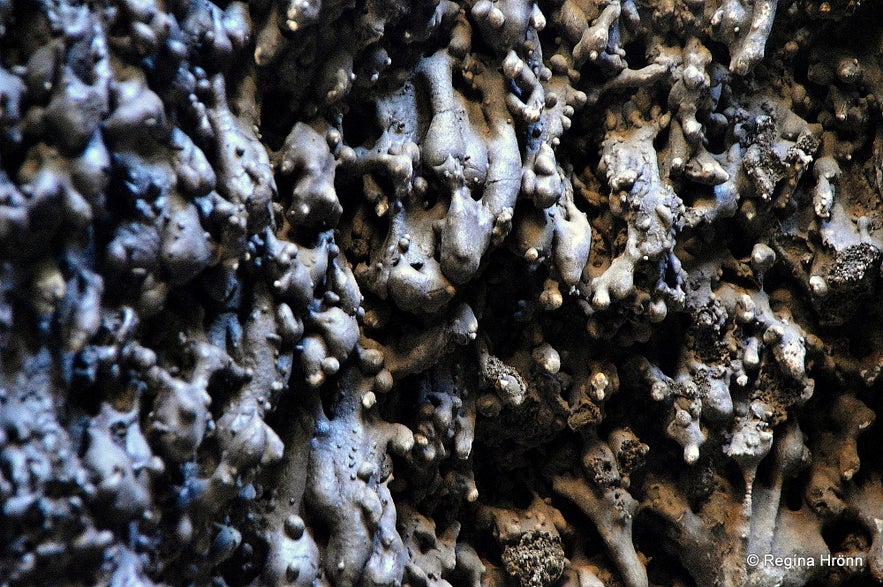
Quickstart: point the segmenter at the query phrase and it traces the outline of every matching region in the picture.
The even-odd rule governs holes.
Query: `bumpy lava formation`
[[[883,252],[883,4],[841,0],[260,0],[250,3],[196,0],[0,0],[0,583],[11,585],[225,585],[513,587],[859,585],[883,580],[883,431],[873,423],[883,404],[883,308],[880,287]],[[749,553],[791,557],[856,556],[862,565],[748,566]]]

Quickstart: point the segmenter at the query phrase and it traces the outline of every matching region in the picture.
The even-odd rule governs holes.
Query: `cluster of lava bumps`
[[[883,583],[883,430],[875,420],[883,398],[883,4],[875,0],[221,0],[0,0],[0,586],[595,587],[855,587]]]

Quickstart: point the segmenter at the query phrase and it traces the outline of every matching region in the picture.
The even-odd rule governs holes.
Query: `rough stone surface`
[[[281,585],[319,587],[855,586],[883,581],[883,437],[876,418],[883,390],[883,207],[883,4],[873,0],[260,0],[250,3],[203,0],[0,0],[0,585]],[[780,556],[781,565],[749,565],[748,554]],[[851,566],[823,565],[828,555],[857,557]]]

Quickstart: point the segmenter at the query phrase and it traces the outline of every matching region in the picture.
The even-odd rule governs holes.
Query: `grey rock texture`
[[[578,587],[862,585],[883,582],[883,433],[874,420],[883,405],[883,306],[880,302],[883,248],[883,4],[874,0],[256,0],[251,3],[192,0],[0,0],[0,585],[283,585],[308,587]],[[749,565],[748,554],[774,555],[800,564]],[[823,565],[829,555],[857,557],[852,566]]]

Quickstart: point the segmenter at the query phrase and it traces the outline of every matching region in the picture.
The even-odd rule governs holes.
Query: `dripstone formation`
[[[883,4],[872,0],[312,0],[93,0],[0,0],[0,585],[112,585],[513,587],[865,585],[883,581],[883,434],[875,416],[883,407],[883,206]],[[750,566],[749,553],[805,562]],[[856,565],[821,565],[830,556],[855,557]]]

